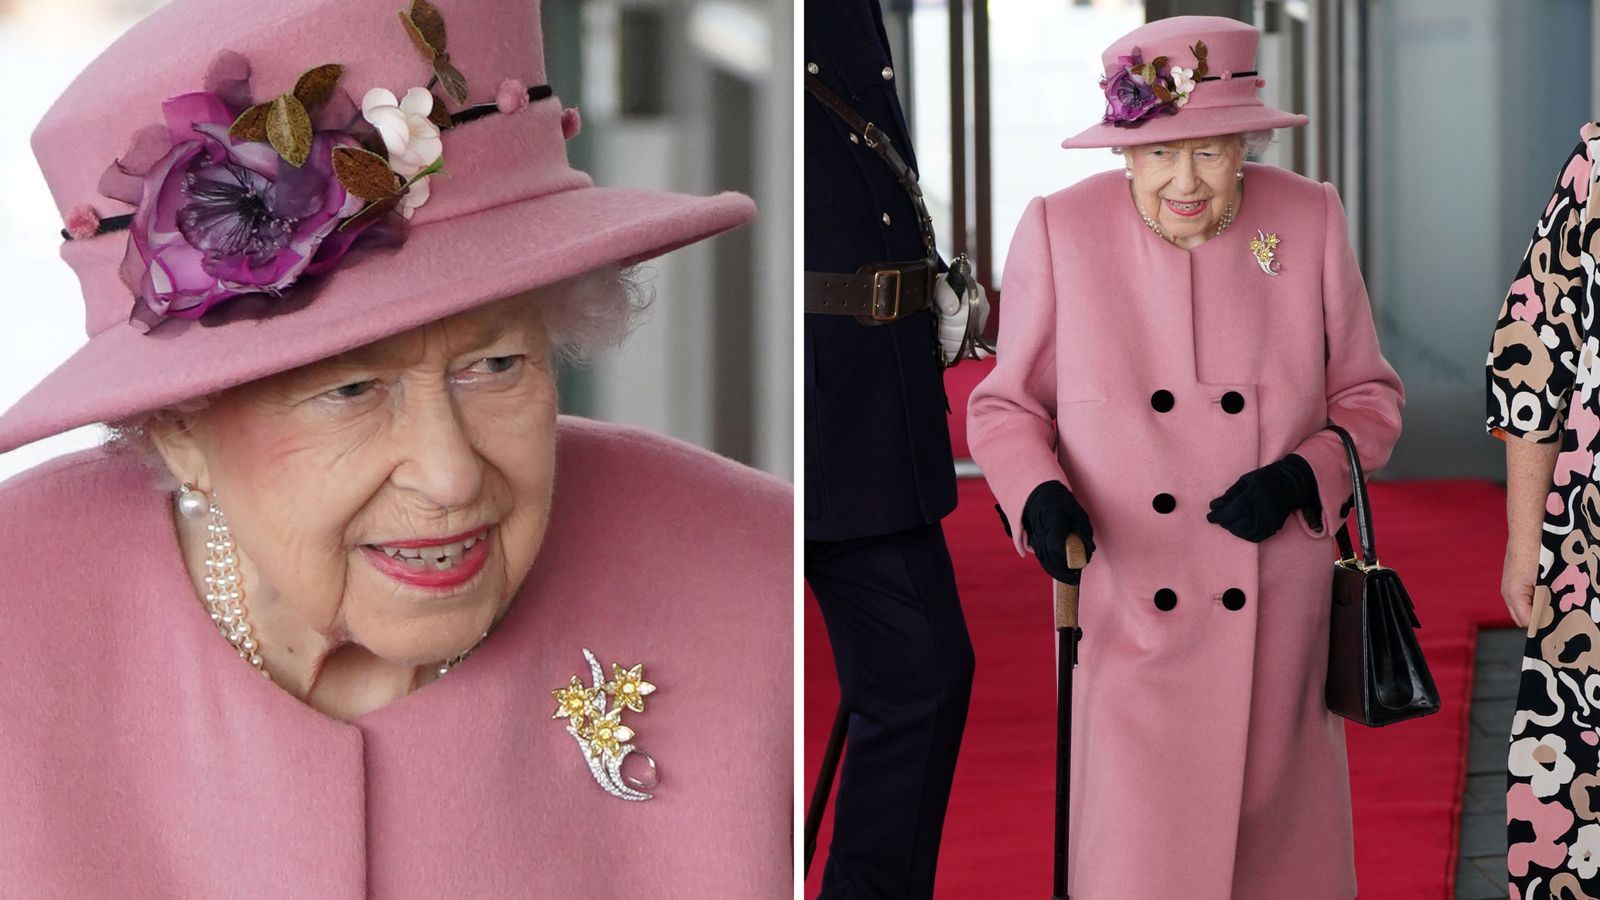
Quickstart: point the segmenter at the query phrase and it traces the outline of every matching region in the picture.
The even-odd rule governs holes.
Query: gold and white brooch
[[[659,780],[655,761],[632,743],[637,733],[621,720],[624,710],[642,714],[646,698],[657,688],[643,678],[642,663],[626,669],[613,662],[611,680],[605,680],[600,664],[586,647],[582,652],[590,666],[591,686],[585,688],[576,674],[572,676],[568,685],[551,691],[558,705],[552,718],[567,718],[567,730],[576,740],[597,784],[613,796],[626,800],[643,801],[653,797],[644,790],[655,787]],[[637,752],[648,766],[648,781],[623,775],[622,766],[627,757]]]
[[[1249,248],[1263,272],[1269,275],[1278,275],[1281,271],[1281,267],[1274,253],[1281,240],[1276,234],[1268,234],[1258,229],[1257,237],[1250,239]]]

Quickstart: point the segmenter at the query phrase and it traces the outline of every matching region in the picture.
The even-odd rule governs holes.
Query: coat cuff
[[[1025,556],[1030,552],[1025,530],[1022,526],[1024,505],[1034,489],[1044,482],[1057,481],[1072,487],[1053,452],[1043,447],[1032,434],[1026,434],[1009,441],[998,435],[992,437],[1007,448],[1003,467],[996,465],[994,469],[984,469],[983,474],[1011,527],[1011,540],[1018,554]]]
[[[1312,435],[1292,452],[1306,460],[1315,476],[1321,515],[1313,522],[1303,510],[1294,516],[1306,534],[1314,538],[1331,538],[1342,520],[1338,515],[1352,494],[1353,483],[1347,455],[1342,442],[1333,432],[1323,429]]]

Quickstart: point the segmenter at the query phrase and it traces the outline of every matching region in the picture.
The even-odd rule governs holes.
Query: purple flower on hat
[[[1145,117],[1157,103],[1153,88],[1124,66],[1104,83],[1107,105],[1105,121],[1112,124],[1119,124],[1136,121]]]
[[[204,90],[172,97],[163,104],[164,124],[139,131],[130,150],[109,169],[100,184],[103,194],[135,205],[121,277],[137,297],[131,322],[147,329],[167,317],[198,318],[220,302],[245,294],[262,293],[277,297],[303,277],[328,271],[346,255],[355,239],[380,219],[376,215],[349,222],[366,205],[335,176],[332,155],[336,147],[362,145],[348,129],[358,112],[342,92],[319,108],[304,163],[294,166],[266,141],[240,139],[229,131],[249,104],[249,64],[236,54],[223,53],[213,65]]]
[[[1163,109],[1165,104],[1157,95],[1156,85],[1147,77],[1151,70],[1142,60],[1139,50],[1135,48],[1131,55],[1118,56],[1118,70],[1100,82],[1108,102],[1104,121],[1109,124],[1122,125],[1138,122]]]
[[[1158,56],[1148,63],[1143,61],[1139,48],[1133,48],[1132,54],[1117,57],[1117,70],[1101,79],[1100,85],[1106,96],[1107,104],[1103,122],[1117,127],[1136,127],[1153,116],[1176,113],[1186,103],[1198,80],[1205,76],[1207,66],[1205,45],[1198,41],[1193,50],[1198,61],[1194,69],[1168,65],[1168,56]]]
[[[295,168],[264,142],[233,140],[228,131],[236,116],[215,93],[199,92],[174,97],[164,104],[171,150],[143,175],[143,192],[131,225],[130,262],[136,253],[142,271],[134,288],[139,298],[134,318],[149,325],[167,316],[197,318],[221,301],[248,293],[279,295],[304,275],[329,270],[346,252],[361,229],[357,226],[334,236],[341,220],[357,213],[364,203],[348,194],[333,172],[331,153],[335,146],[357,146],[355,139],[339,132],[316,131],[306,163]]]

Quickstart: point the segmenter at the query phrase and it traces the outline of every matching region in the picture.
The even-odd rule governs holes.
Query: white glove
[[[989,304],[983,287],[972,277],[966,277],[968,288],[964,294],[959,295],[947,281],[947,272],[936,276],[933,301],[938,317],[938,336],[942,357],[947,366],[955,365],[961,358],[984,359],[989,355],[980,338],[989,316]]]

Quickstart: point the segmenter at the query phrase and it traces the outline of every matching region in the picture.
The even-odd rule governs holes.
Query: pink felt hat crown
[[[1064,148],[1120,147],[1306,125],[1307,117],[1264,106],[1258,92],[1264,81],[1255,73],[1259,32],[1255,27],[1226,17],[1178,16],[1151,22],[1117,39],[1102,55],[1106,84],[1124,75],[1124,60],[1137,54],[1146,64],[1166,56],[1168,67],[1196,68],[1196,48],[1203,42],[1206,52],[1206,78],[1197,81],[1181,106],[1164,104],[1142,119],[1126,122],[1103,121],[1062,142]],[[1118,105],[1108,98],[1107,119],[1113,118]]]
[[[411,0],[173,0],[128,31],[83,71],[43,118],[32,136],[33,149],[71,238],[63,243],[62,256],[81,280],[89,342],[0,417],[0,452],[79,425],[123,419],[304,365],[510,295],[606,266],[639,262],[747,222],[755,215],[750,198],[731,192],[707,198],[600,186],[568,164],[564,140],[575,131],[575,118],[542,86],[546,81],[538,0],[435,0],[446,30],[448,61],[465,80],[467,91],[448,110],[479,109],[442,134],[444,173],[431,176],[427,200],[404,225],[404,244],[364,252],[360,237],[328,271],[302,278],[280,293],[251,293],[219,304],[202,318],[168,318],[145,330],[130,324],[139,294],[129,286],[130,230],[94,232],[97,222],[134,214],[137,204],[111,199],[102,191],[109,166],[121,160],[136,133],[162,123],[164,100],[209,89],[219,55],[230,51],[249,63],[249,89],[258,102],[292,91],[303,72],[326,63],[343,64],[339,85],[358,105],[367,90],[382,87],[399,96],[430,83],[435,69],[400,18]],[[443,101],[449,89],[441,79],[433,92]]]

